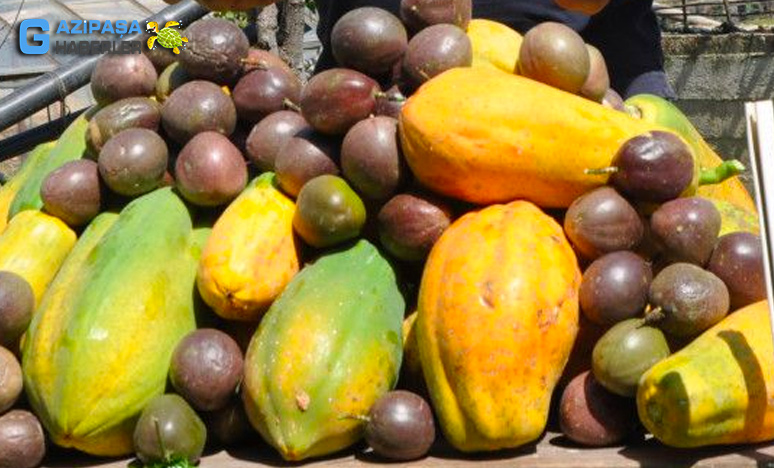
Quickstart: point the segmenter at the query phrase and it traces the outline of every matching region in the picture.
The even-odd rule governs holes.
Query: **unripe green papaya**
[[[250,421],[268,443],[275,447],[285,459],[295,461],[334,453],[357,442],[362,435],[364,425],[363,418],[377,399],[392,389],[396,383],[402,356],[401,328],[405,305],[398,288],[392,267],[372,244],[362,240],[345,249],[326,254],[297,274],[265,315],[249,346],[245,361],[244,402]]]
[[[98,111],[97,107],[92,107],[77,117],[62,134],[53,147],[42,162],[36,166],[24,183],[19,189],[11,204],[8,214],[8,220],[23,210],[40,210],[43,206],[40,192],[43,182],[48,174],[70,161],[82,158],[85,154],[86,148],[86,134],[91,117]]]
[[[54,141],[38,144],[27,156],[19,170],[0,189],[0,233],[4,230],[7,225],[10,208],[17,194],[31,176],[36,173],[38,167],[45,163],[48,156],[57,143]]]
[[[184,203],[167,187],[136,199],[124,208],[112,225],[103,227],[103,215],[95,219],[84,234],[44,298],[31,324],[23,350],[24,383],[31,404],[56,445],[77,449],[94,455],[113,456],[126,455],[132,452],[133,427],[143,407],[154,397],[163,393],[172,352],[180,339],[195,328],[194,293],[198,246],[195,241],[190,214]]]

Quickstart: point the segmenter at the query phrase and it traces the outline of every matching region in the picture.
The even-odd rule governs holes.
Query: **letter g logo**
[[[49,38],[48,34],[33,34],[33,41],[38,41],[39,45],[32,45],[27,42],[27,30],[30,28],[38,28],[44,31],[49,31],[49,23],[44,19],[29,19],[21,21],[19,29],[19,41],[20,49],[23,54],[36,55],[45,54],[49,49]]]

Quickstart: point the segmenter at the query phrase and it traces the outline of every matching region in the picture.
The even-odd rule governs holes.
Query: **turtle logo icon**
[[[179,47],[188,42],[188,38],[181,36],[179,29],[173,29],[174,26],[179,26],[179,23],[175,21],[170,21],[165,24],[163,28],[159,32],[157,22],[151,21],[146,25],[146,30],[153,31],[156,35],[149,38],[147,42],[148,49],[153,49],[155,44],[157,43],[165,48],[171,49],[176,54],[180,53]]]

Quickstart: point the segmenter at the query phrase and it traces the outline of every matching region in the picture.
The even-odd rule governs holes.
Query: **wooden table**
[[[641,440],[626,446],[600,449],[580,449],[558,433],[547,433],[538,443],[518,450],[498,453],[485,456],[466,457],[449,449],[441,444],[434,448],[432,457],[406,464],[386,464],[385,466],[443,467],[448,468],[483,465],[487,468],[630,468],[686,468],[690,467],[713,468],[741,467],[774,468],[774,444],[682,450],[668,448],[653,440]],[[267,446],[257,440],[255,445],[206,455],[201,461],[200,468],[248,468],[260,466],[301,466],[318,467],[322,466],[373,467],[385,463],[366,450],[355,450],[343,455],[297,465],[285,463]],[[87,458],[73,458],[72,454],[55,453],[44,463],[44,468],[127,468],[133,460],[127,459],[109,461]]]

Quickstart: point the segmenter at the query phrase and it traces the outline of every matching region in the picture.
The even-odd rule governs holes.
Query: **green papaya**
[[[129,203],[109,226],[108,214],[94,220],[55,280],[56,284],[47,291],[29,329],[23,348],[24,383],[30,403],[54,442],[63,447],[71,447],[93,455],[118,456],[132,453],[133,427],[142,409],[153,397],[164,393],[171,355],[178,341],[195,328],[194,294],[197,251],[190,214],[184,203],[167,187],[150,193]]]
[[[62,134],[50,152],[39,165],[35,167],[14,198],[8,211],[8,220],[23,210],[38,210],[42,208],[43,204],[40,194],[41,187],[47,175],[67,162],[82,158],[86,151],[86,134],[90,118],[96,113],[97,107],[92,107],[77,117]]]
[[[680,351],[655,365],[643,375],[638,386],[637,403],[639,417],[646,428],[664,444],[680,448],[760,442],[774,440],[774,349],[769,321],[768,302],[761,301],[734,312]]]
[[[0,189],[0,233],[4,230],[9,220],[9,213],[11,205],[19,191],[29,179],[46,160],[51,151],[57,143],[52,141],[37,145],[27,156],[19,170]]]
[[[401,331],[405,305],[397,285],[395,273],[389,263],[371,243],[362,240],[351,246],[326,254],[300,271],[270,308],[252,339],[246,355],[243,397],[249,420],[267,442],[278,450],[285,460],[295,461],[334,453],[359,441],[364,428],[363,418],[379,397],[392,389],[396,383],[402,357]]]
[[[631,97],[625,101],[627,111],[632,115],[648,122],[658,124],[671,130],[683,137],[689,144],[696,155],[702,172],[712,169],[723,163],[723,158],[714,151],[691,122],[678,107],[665,99],[658,96],[646,94],[639,94]],[[755,203],[739,177],[731,177],[719,183],[715,183],[699,186],[696,194],[707,198],[725,201],[733,204],[757,216]]]

